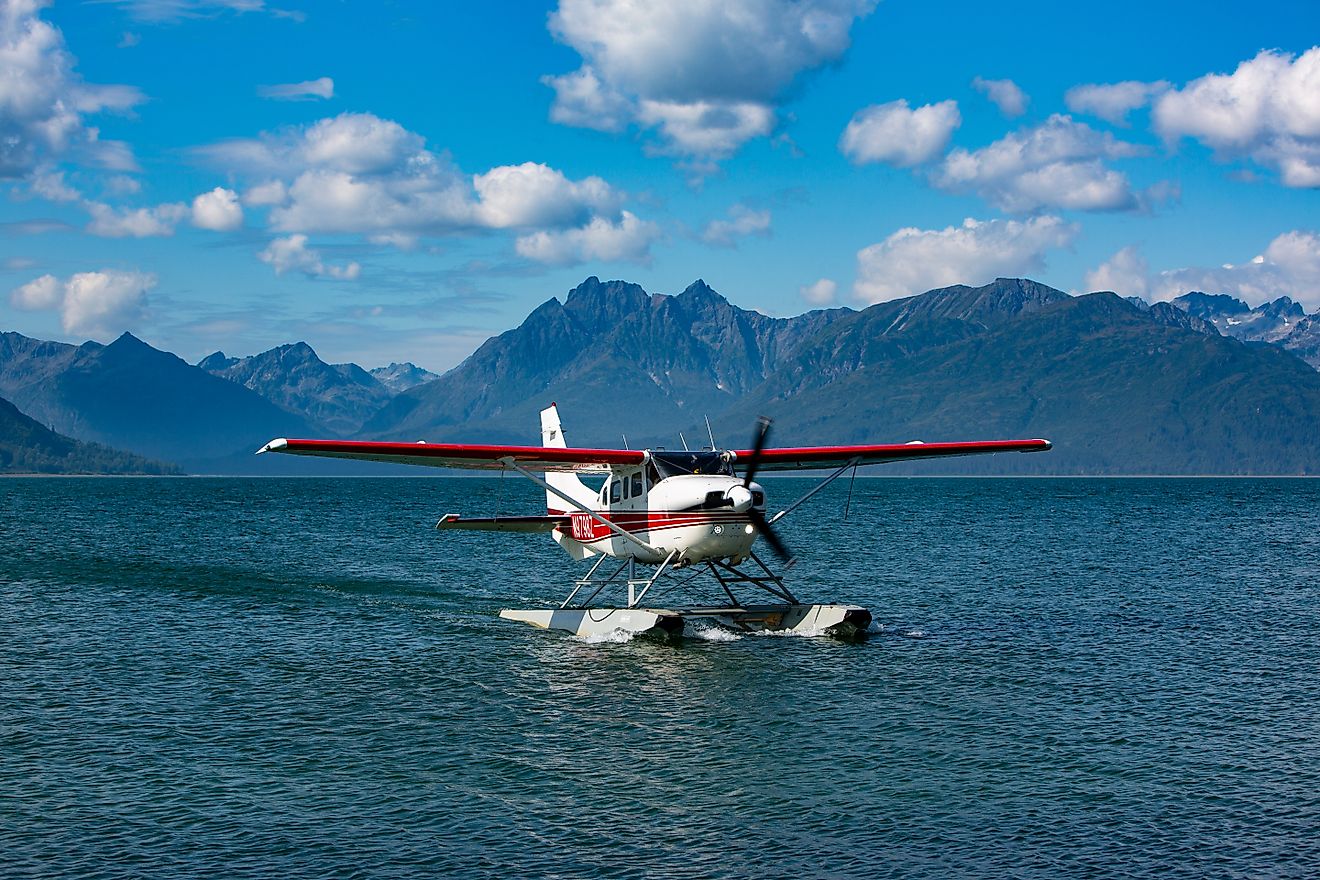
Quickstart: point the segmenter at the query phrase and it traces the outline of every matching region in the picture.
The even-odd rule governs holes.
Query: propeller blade
[[[747,513],[758,533],[764,538],[779,559],[789,565],[793,563],[795,557],[775,532],[759,509],[751,508]]]
[[[758,420],[758,427],[754,442],[752,453],[745,470],[744,481],[744,486],[749,487],[753,480],[760,463],[760,459],[768,437],[771,421],[768,417],[760,416]]]

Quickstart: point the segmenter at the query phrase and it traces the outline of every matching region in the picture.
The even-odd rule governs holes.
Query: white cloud
[[[962,123],[956,101],[949,100],[911,110],[906,99],[885,104],[869,106],[857,112],[847,126],[839,142],[839,150],[854,163],[883,162],[901,167],[909,167],[931,161],[944,151],[954,130]]]
[[[78,201],[82,196],[78,191],[65,183],[63,172],[48,170],[34,172],[31,178],[30,187],[35,194],[49,201],[58,202],[67,202]]]
[[[1030,98],[1010,79],[996,80],[988,80],[978,76],[971,82],[975,89],[985,95],[1000,111],[1005,117],[1012,118],[1024,115]]]
[[[140,21],[155,23],[177,22],[185,19],[207,17],[224,12],[246,13],[267,10],[264,0],[109,0],[128,11],[131,16]]]
[[[243,195],[242,200],[244,204],[256,207],[282,204],[287,198],[287,188],[283,182],[278,180],[271,180],[250,187]]]
[[[83,203],[92,218],[85,230],[94,235],[113,238],[132,237],[136,238],[172,236],[178,223],[189,215],[188,205],[180,203],[168,203],[148,208],[116,208],[101,202],[88,201]]]
[[[98,142],[96,130],[87,126],[82,116],[109,110],[126,110],[144,99],[139,91],[128,86],[97,86],[83,82],[74,70],[76,59],[67,51],[61,32],[39,17],[46,0],[9,0],[0,12],[0,133],[0,179],[26,177],[45,162],[81,151],[94,163],[103,164],[111,160],[123,165],[125,146],[117,142]]]
[[[702,240],[713,245],[732,248],[737,246],[737,239],[749,236],[769,237],[771,227],[771,212],[767,210],[755,210],[741,204],[735,204],[728,211],[729,219],[714,220],[708,223],[701,236]]]
[[[809,303],[816,306],[828,306],[836,303],[838,284],[829,278],[822,278],[811,284],[799,288],[800,295]]]
[[[550,118],[557,122],[613,131],[631,122],[643,128],[658,128],[662,152],[709,161],[729,156],[748,140],[769,134],[775,126],[777,101],[801,73],[837,61],[849,47],[852,22],[873,10],[876,0],[736,0],[716,4],[700,0],[673,0],[667,3],[640,3],[633,0],[562,0],[548,22],[553,36],[582,55],[583,64],[576,72],[542,79],[557,92]]]
[[[243,220],[243,213],[236,191],[218,187],[211,191],[201,194],[193,199],[191,211],[191,222],[195,227],[217,231],[230,231],[241,227]]]
[[[243,202],[250,207],[269,207],[268,222],[273,231],[303,235],[314,233],[358,234],[375,243],[413,248],[420,237],[459,234],[491,229],[553,232],[566,231],[584,242],[610,239],[610,230],[627,241],[648,225],[619,214],[626,196],[595,175],[574,181],[553,167],[533,162],[497,167],[475,175],[464,174],[451,161],[426,149],[425,139],[394,122],[369,114],[343,114],[296,129],[288,129],[250,139],[228,141],[202,150],[203,155],[228,173],[253,177],[257,182],[244,191]],[[549,254],[573,249],[562,244],[540,246]]]
[[[542,164],[527,162],[516,166],[501,166],[473,177],[473,184],[479,200],[475,210],[475,218],[480,224],[493,228],[524,227],[560,227],[584,223],[594,214],[615,212],[620,208],[621,198],[603,179],[593,176],[574,183],[559,171]]]
[[[293,83],[258,86],[257,92],[260,97],[276,100],[302,101],[307,100],[327,100],[334,97],[334,83],[331,77],[321,77],[314,80]]]
[[[356,280],[360,275],[360,266],[356,261],[341,265],[329,265],[323,262],[319,252],[307,247],[307,235],[296,234],[272,240],[266,249],[257,254],[259,259],[273,267],[277,275],[281,275],[288,271],[299,271],[313,278],[328,278],[336,280]]]
[[[107,269],[102,271],[78,273],[63,281],[51,275],[44,275],[12,291],[9,299],[16,308],[30,310],[59,310],[65,333],[83,334],[100,339],[114,337],[141,319],[145,305],[147,292],[156,285],[155,275]]]
[[[1155,301],[1166,301],[1190,291],[1231,294],[1255,306],[1285,295],[1302,304],[1308,312],[1320,311],[1320,234],[1306,230],[1293,230],[1275,237],[1262,253],[1243,263],[1228,263],[1215,267],[1186,267],[1150,272],[1146,261],[1135,246],[1125,248],[1086,276],[1087,289],[1112,289],[1123,295],[1140,295]]]
[[[1070,88],[1065,94],[1065,101],[1069,109],[1077,113],[1091,114],[1115,125],[1126,126],[1129,113],[1148,104],[1155,98],[1169,89],[1170,83],[1163,81],[1152,82],[1125,81],[1112,84],[1084,84]]]
[[[755,102],[713,101],[686,102],[643,100],[636,111],[636,119],[645,126],[658,128],[668,143],[653,149],[659,153],[697,157],[708,160],[724,159],[733,154],[744,143],[752,138],[768,135],[774,128],[775,114],[771,106]]]
[[[605,86],[592,68],[584,67],[574,72],[558,76],[543,76],[541,82],[555,90],[557,98],[551,109],[550,118],[560,124],[611,132],[618,131],[625,127],[632,112],[632,104],[627,98]]]
[[[265,133],[254,139],[235,139],[203,148],[201,154],[215,163],[253,174],[265,174],[268,178],[286,176],[310,169],[327,170],[352,174],[380,174],[400,171],[411,162],[433,161],[425,151],[423,137],[407,130],[397,123],[368,113],[343,113],[337,116],[325,118],[302,128],[290,128],[272,133]]]
[[[1248,158],[1262,166],[1276,170],[1286,187],[1320,188],[1320,45],[1298,57],[1275,51],[1262,51],[1252,60],[1241,63],[1232,75],[1210,74],[1162,95],[1155,103],[1153,113],[1154,128],[1169,142],[1191,137],[1214,149],[1221,159]]]
[[[516,241],[516,252],[529,259],[551,265],[573,265],[578,263],[624,261],[643,263],[650,262],[649,246],[661,234],[656,224],[641,220],[626,209],[617,224],[599,216],[582,228],[557,231],[540,231],[520,237]]]
[[[1111,291],[1125,297],[1136,296],[1146,300],[1149,294],[1149,265],[1137,246],[1133,245],[1122,248],[1103,264],[1085,274],[1084,284],[1086,291]]]
[[[1045,215],[1025,221],[999,220],[979,221],[968,217],[960,227],[948,227],[942,230],[900,229],[883,241],[858,251],[858,275],[853,291],[859,299],[873,304],[922,292],[929,289],[961,283],[974,285],[988,282],[996,277],[1021,275],[1042,269],[1047,251],[1069,245],[1078,233],[1077,227],[1055,216]]]
[[[995,206],[1010,212],[1032,212],[1046,207],[1091,211],[1132,210],[1141,204],[1126,176],[1105,166],[1103,161],[1142,155],[1145,149],[1116,139],[1058,113],[1039,126],[1012,133],[980,150],[954,149],[931,175],[934,184],[945,191],[977,194]]]
[[[64,288],[63,283],[53,275],[46,274],[13,290],[10,296],[10,302],[16,308],[27,311],[46,310],[57,308],[63,302]]]

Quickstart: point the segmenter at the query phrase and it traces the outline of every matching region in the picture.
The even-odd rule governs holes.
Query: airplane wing
[[[505,468],[504,460],[511,459],[523,467],[535,471],[607,473],[614,467],[643,464],[643,451],[575,448],[379,442],[293,439],[280,438],[267,443],[257,454],[269,452],[465,469],[498,470]]]
[[[838,469],[857,459],[860,464],[873,464],[899,461],[1008,452],[1032,452],[1047,451],[1053,447],[1050,441],[1042,439],[930,443],[915,442],[902,444],[780,448],[765,448],[761,453],[757,471],[824,469]],[[753,456],[753,450],[740,450],[736,452],[737,460],[746,461]]]

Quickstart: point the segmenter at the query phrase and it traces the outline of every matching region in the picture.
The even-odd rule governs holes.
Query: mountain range
[[[1173,304],[1190,315],[1208,321],[1219,333],[1247,342],[1274,344],[1292,352],[1320,371],[1320,315],[1307,316],[1301,305],[1285,296],[1253,308],[1240,300],[1224,294],[1213,295],[1200,292],[1191,292],[1173,299]]]
[[[776,445],[1044,436],[1056,442],[1048,456],[1001,456],[942,464],[945,472],[1083,473],[1320,473],[1320,373],[1314,368],[1320,321],[1286,298],[1253,309],[1235,298],[1194,293],[1152,305],[1101,292],[1076,297],[1025,279],[1001,279],[981,287],[953,286],[855,311],[840,307],[779,319],[736,307],[699,280],[677,295],[649,294],[636,284],[592,278],[533,310],[520,326],[488,340],[460,365],[439,378],[407,363],[367,371],[353,364],[327,364],[302,342],[243,358],[211,354],[194,367],[127,334],[109,345],[71,346],[0,333],[0,395],[40,422],[65,434],[180,464],[194,472],[276,472],[313,466],[342,473],[346,463],[254,460],[250,451],[273,436],[332,436],[374,439],[539,443],[537,412],[551,401],[559,402],[571,443],[580,445],[701,446],[709,423],[721,445],[744,446],[758,414],[774,417]]]

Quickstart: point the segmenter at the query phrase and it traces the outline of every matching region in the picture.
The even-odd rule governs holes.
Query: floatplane
[[[739,631],[777,631],[847,635],[865,631],[871,621],[870,611],[855,605],[800,602],[785,582],[752,548],[759,537],[787,569],[795,560],[773,526],[850,470],[869,464],[1008,452],[1028,453],[1050,450],[1051,442],[1041,439],[782,448],[766,448],[771,421],[761,418],[750,450],[717,449],[715,443],[700,451],[574,448],[567,445],[556,405],[542,410],[540,447],[288,439],[274,439],[257,451],[465,469],[513,471],[541,487],[546,493],[546,515],[478,517],[445,514],[436,529],[549,534],[574,560],[596,559],[557,608],[500,611],[501,618],[585,636],[624,632],[681,634],[685,621],[704,620]],[[765,488],[754,479],[759,472],[819,470],[833,471],[797,500],[768,517]],[[654,601],[675,585],[688,589],[703,575],[703,585],[720,597],[715,604],[671,607]],[[583,474],[605,477],[598,491],[582,481]],[[745,603],[738,594],[761,596],[761,602]]]

